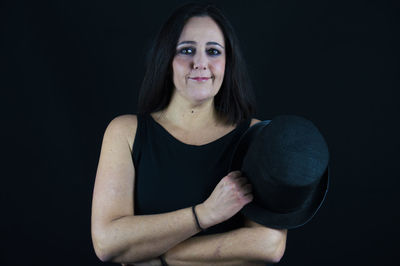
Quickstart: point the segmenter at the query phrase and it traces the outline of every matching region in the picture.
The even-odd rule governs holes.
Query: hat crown
[[[275,182],[290,186],[307,186],[313,183],[319,179],[326,169],[329,159],[329,154],[327,145],[319,131],[312,122],[299,116],[289,115],[282,115],[274,118],[268,126],[263,127],[257,137],[251,145],[250,149],[254,149],[254,153],[260,155],[261,162],[265,162],[269,175],[264,178],[273,178]]]

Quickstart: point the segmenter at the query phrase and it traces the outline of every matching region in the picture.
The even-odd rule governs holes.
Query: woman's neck
[[[214,107],[214,98],[208,100],[200,103],[192,103],[185,100],[179,97],[173,97],[170,103],[167,108],[162,111],[157,112],[156,116],[158,120],[168,123],[172,124],[182,129],[190,130],[203,129],[212,126],[216,126],[218,123],[218,119],[217,114]]]

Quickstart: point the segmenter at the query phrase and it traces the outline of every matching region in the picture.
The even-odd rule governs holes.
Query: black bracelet
[[[196,223],[198,227],[201,231],[205,231],[205,229],[203,229],[200,225],[197,215],[195,211],[195,206],[192,206],[192,210],[196,221]]]
[[[160,255],[159,258],[161,262],[162,266],[168,266],[168,265],[163,257],[163,255]]]

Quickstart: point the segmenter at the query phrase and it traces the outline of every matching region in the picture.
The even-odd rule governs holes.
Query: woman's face
[[[191,17],[184,27],[178,41],[176,52],[172,63],[173,71],[173,82],[175,86],[176,92],[189,101],[195,103],[199,103],[213,97],[218,93],[224,78],[225,64],[226,59],[225,54],[225,45],[223,33],[217,24],[209,17]]]

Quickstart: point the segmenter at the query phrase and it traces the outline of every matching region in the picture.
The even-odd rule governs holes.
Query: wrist
[[[199,223],[202,229],[204,229],[204,230],[216,224],[217,224],[214,219],[212,215],[203,203],[195,206],[195,209]]]

